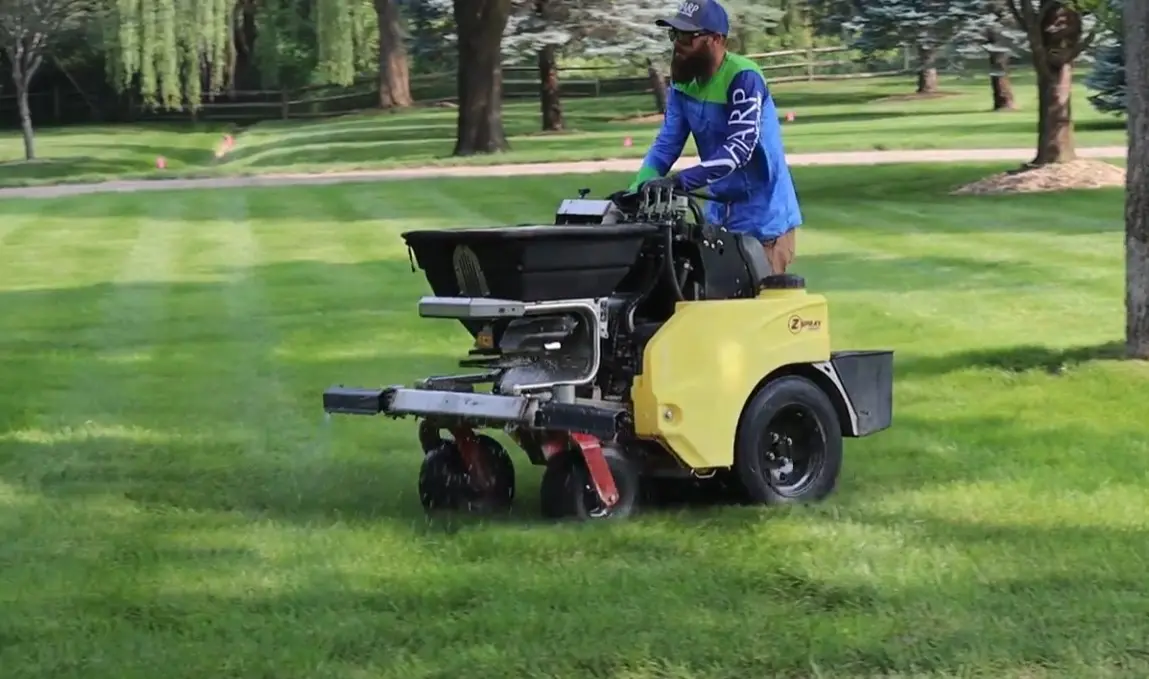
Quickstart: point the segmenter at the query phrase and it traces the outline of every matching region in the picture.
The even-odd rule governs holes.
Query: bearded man
[[[707,221],[725,226],[730,231],[752,234],[762,243],[773,274],[784,274],[795,256],[795,232],[803,220],[783,147],[776,109],[761,69],[752,60],[725,49],[729,26],[728,12],[715,0],[688,0],[681,3],[675,16],[658,20],[657,25],[668,28],[675,47],[664,122],[629,190],[636,191],[648,187],[673,187],[680,191],[704,191],[713,201],[707,201]],[[692,134],[702,162],[670,176],[669,172],[681,153],[688,136]]]

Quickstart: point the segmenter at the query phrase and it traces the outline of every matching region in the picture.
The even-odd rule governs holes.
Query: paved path
[[[92,183],[0,189],[0,198],[46,198],[95,193],[298,185],[317,185],[442,177],[495,177],[637,171],[641,158],[594,161],[551,163],[530,163],[478,166],[449,166],[302,174],[272,174],[193,179],[121,180]],[[972,161],[1025,161],[1033,158],[1033,147],[1021,148],[838,152],[789,154],[787,159],[792,166],[831,165],[864,165],[919,162],[926,163]],[[1127,153],[1125,145],[1104,147],[1078,148],[1078,155],[1084,158],[1125,158]],[[693,165],[698,162],[698,157],[682,158],[676,167]]]

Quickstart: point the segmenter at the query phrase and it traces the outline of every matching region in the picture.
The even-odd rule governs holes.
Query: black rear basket
[[[858,436],[865,436],[888,428],[892,422],[893,394],[893,351],[887,350],[833,351],[830,359],[855,410],[858,421]]]
[[[604,297],[612,293],[637,261],[645,240],[658,237],[659,227],[647,224],[568,226],[554,225],[410,231],[402,234],[436,296],[490,297],[532,302],[559,299]]]

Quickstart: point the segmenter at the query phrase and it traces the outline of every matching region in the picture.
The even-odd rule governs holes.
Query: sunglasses
[[[669,31],[669,37],[672,42],[676,42],[684,44],[691,44],[701,37],[711,34],[707,31],[699,31],[689,32],[671,28]]]

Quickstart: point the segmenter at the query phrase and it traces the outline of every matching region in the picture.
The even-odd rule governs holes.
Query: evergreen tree
[[[402,16],[406,16],[409,34],[407,41],[408,50],[414,69],[426,73],[438,73],[455,70],[457,65],[456,36],[452,0],[397,0]]]
[[[854,18],[844,24],[845,29],[857,33],[853,43],[867,55],[905,45],[915,48],[918,59],[918,93],[934,93],[938,88],[937,61],[940,50],[951,43],[956,35],[967,25],[978,18],[979,12],[967,2],[944,0],[855,0],[858,12]]]
[[[527,56],[534,57],[537,62],[540,91],[541,126],[543,131],[561,131],[564,126],[558,74],[558,58],[571,44],[579,41],[589,28],[585,23],[585,16],[580,7],[562,0],[515,0],[502,41],[502,49],[505,55],[517,60]]]
[[[557,61],[560,56],[579,54],[586,56],[604,56],[631,61],[649,61],[652,67],[655,56],[668,53],[670,47],[665,30],[655,25],[656,19],[674,11],[661,1],[630,0],[625,2],[612,0],[586,0],[576,3],[559,0],[518,0],[515,5],[503,42],[504,52],[512,56],[537,55],[544,130],[562,130],[561,104],[558,90]]]
[[[1127,109],[1124,27],[1122,17],[1121,0],[1112,0],[1112,14],[1108,19],[1103,37],[1099,39],[1092,70],[1085,80],[1086,87],[1096,93],[1087,97],[1094,108],[1100,112],[1124,115]]]
[[[780,6],[775,6],[756,0],[726,0],[724,5],[729,14],[731,29],[728,39],[728,47],[735,52],[746,53],[754,50],[756,42],[766,36],[767,32],[780,25],[787,12]],[[797,12],[795,8],[790,12]]]
[[[1026,33],[1018,27],[1004,0],[956,0],[964,3],[974,16],[961,27],[954,39],[957,54],[964,59],[986,58],[988,62],[993,111],[1008,111],[1016,108],[1015,98],[1009,76],[1010,61],[1021,54],[1027,41]]]

